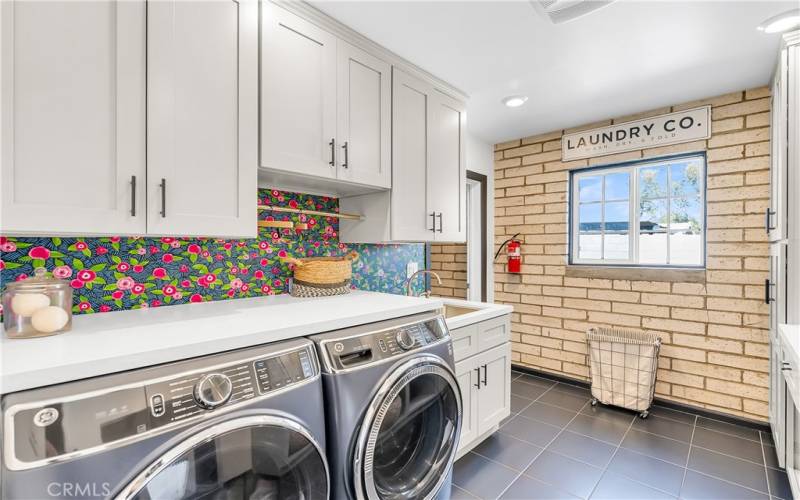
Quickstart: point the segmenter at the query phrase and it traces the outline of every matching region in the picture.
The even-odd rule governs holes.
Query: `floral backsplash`
[[[358,289],[402,294],[407,262],[416,261],[421,269],[425,267],[425,244],[347,245],[338,242],[338,218],[262,211],[259,220],[288,220],[309,225],[306,230],[259,228],[258,238],[226,240],[207,238],[166,237],[161,238],[139,237],[69,238],[47,237],[0,237],[0,281],[20,280],[32,275],[35,268],[44,267],[55,276],[69,281],[73,289],[74,313],[90,313],[286,293],[291,272],[290,266],[282,261],[282,257],[338,256],[354,250],[361,256],[353,265],[353,286]],[[259,203],[338,213],[338,199],[259,188]],[[415,286],[421,290],[424,281],[420,280]]]

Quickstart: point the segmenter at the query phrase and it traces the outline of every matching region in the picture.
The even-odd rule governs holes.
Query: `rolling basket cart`
[[[589,355],[591,381],[592,405],[596,405],[598,401],[604,404],[617,406],[640,412],[641,418],[647,418],[654,396],[656,375],[658,366],[658,356],[661,344],[661,338],[652,333],[602,328],[592,328],[587,331],[587,344]]]

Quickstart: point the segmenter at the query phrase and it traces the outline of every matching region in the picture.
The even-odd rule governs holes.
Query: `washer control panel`
[[[401,355],[437,342],[449,336],[443,317],[439,316],[426,321],[419,322],[388,329],[340,339],[325,341],[325,348],[335,369],[341,370],[351,368]]]

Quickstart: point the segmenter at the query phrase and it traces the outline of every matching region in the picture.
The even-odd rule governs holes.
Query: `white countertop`
[[[0,394],[13,392],[164,363],[283,340],[434,310],[442,307],[442,300],[356,291],[347,295],[323,298],[303,299],[286,295],[210,302],[86,315],[74,315],[72,331],[59,335],[34,339],[10,339],[0,334]]]
[[[469,325],[513,312],[512,306],[503,304],[476,302],[458,299],[446,298],[440,298],[444,304],[459,307],[471,309],[475,309],[475,311],[445,319],[449,329],[454,329]]]

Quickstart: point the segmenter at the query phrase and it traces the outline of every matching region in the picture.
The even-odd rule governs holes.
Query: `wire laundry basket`
[[[645,332],[603,328],[592,328],[587,331],[587,344],[589,355],[591,380],[592,406],[596,405],[599,400],[604,404],[617,406],[640,412],[641,418],[647,418],[654,397],[656,377],[661,340],[656,334]]]

